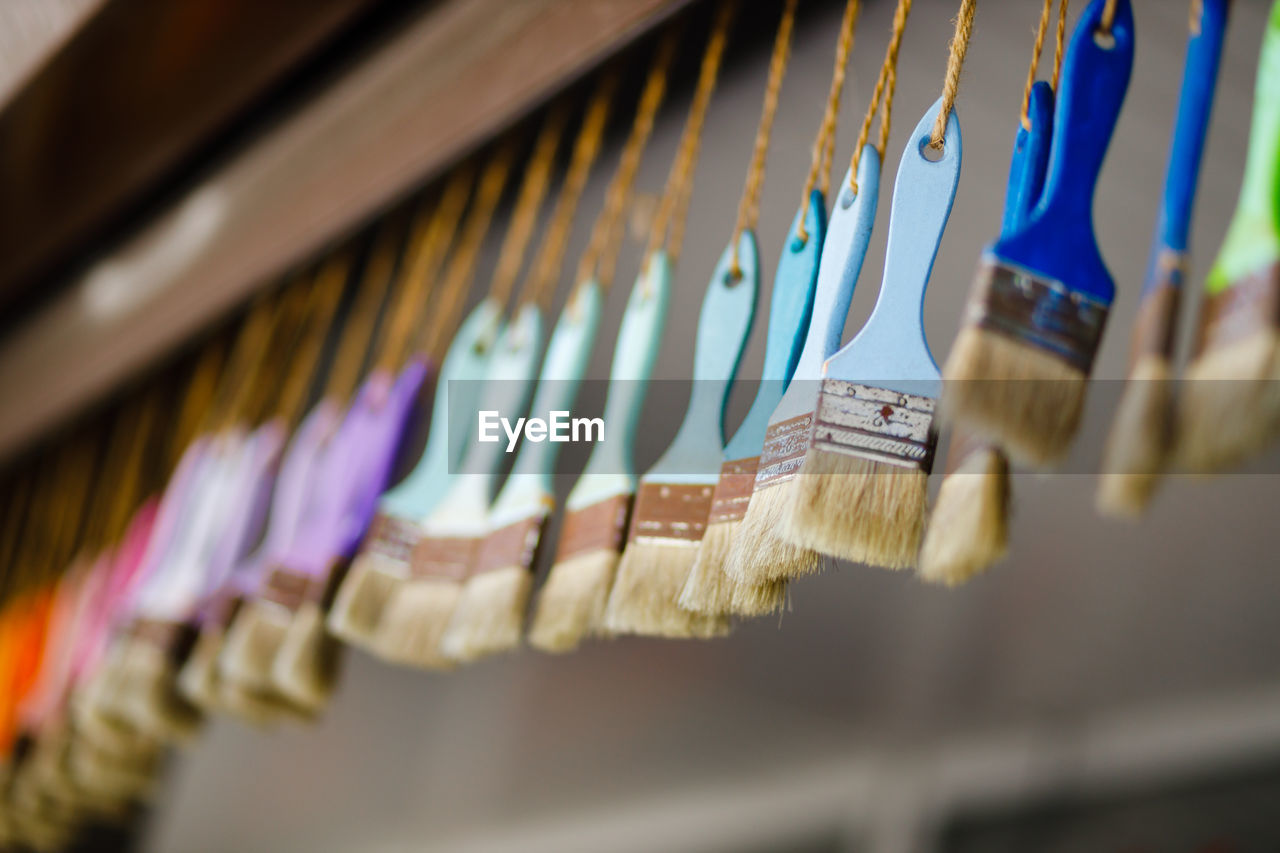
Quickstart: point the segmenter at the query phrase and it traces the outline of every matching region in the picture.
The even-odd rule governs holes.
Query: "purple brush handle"
[[[162,565],[176,537],[179,523],[185,514],[186,505],[199,481],[198,475],[204,466],[211,446],[207,437],[201,437],[193,441],[184,452],[166,488],[157,510],[145,551],[126,600],[122,602],[121,614],[127,617],[134,608],[139,596]]]
[[[256,593],[269,568],[283,557],[296,537],[313,483],[319,472],[323,451],[338,424],[340,411],[331,400],[325,399],[316,406],[301,423],[291,439],[275,481],[264,539],[258,548],[233,568],[229,584],[233,593],[248,596]]]
[[[286,437],[283,423],[277,419],[261,426],[251,435],[243,452],[246,456],[228,495],[230,508],[210,559],[206,566],[204,583],[201,595],[202,601],[217,592],[226,582],[234,569],[261,535],[267,517],[280,456]]]
[[[366,380],[334,440],[325,454],[323,475],[316,485],[316,500],[285,563],[290,569],[320,578],[333,562],[354,552],[373,517],[379,497],[386,487],[401,439],[415,400],[428,372],[426,362],[415,360],[406,365],[394,381],[388,372],[377,370]]]

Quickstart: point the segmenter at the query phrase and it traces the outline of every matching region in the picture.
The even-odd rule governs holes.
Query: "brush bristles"
[[[1195,472],[1208,473],[1232,467],[1264,447],[1273,436],[1273,424],[1269,422],[1267,384],[1280,353],[1280,339],[1275,331],[1250,334],[1230,345],[1212,348],[1193,359],[1187,368],[1177,409],[1175,455],[1179,464]]]
[[[473,575],[465,584],[449,626],[441,641],[441,650],[449,658],[463,662],[470,662],[486,656],[514,650],[519,647],[533,579],[532,571],[521,566],[514,565]]]
[[[696,556],[696,547],[690,543],[669,544],[633,541],[627,544],[620,561],[605,613],[604,626],[612,634],[631,634],[675,638],[709,637],[727,633],[729,621],[722,615],[710,616],[683,610],[677,602]]]
[[[187,700],[202,710],[211,711],[217,709],[218,699],[218,660],[223,647],[224,633],[211,626],[207,626],[200,633],[190,654],[179,672],[178,681],[178,689]]]
[[[726,570],[733,543],[742,525],[742,521],[723,521],[710,524],[699,546],[694,563],[678,600],[682,609],[711,616],[724,615],[758,616],[780,610],[786,602],[786,585],[784,581],[769,581],[759,584],[744,584],[730,576]]]
[[[124,683],[127,718],[140,730],[166,742],[190,739],[198,729],[201,721],[200,712],[179,694],[176,687],[177,669],[168,651],[145,639],[136,639],[131,642],[125,660]]]
[[[405,578],[405,564],[377,552],[368,552],[357,556],[339,589],[328,617],[328,630],[344,642],[367,648],[372,643],[388,601]]]
[[[272,682],[277,691],[288,700],[309,711],[317,711],[323,708],[330,698],[336,682],[340,656],[340,645],[326,633],[324,614],[317,602],[304,601],[293,614],[271,671]]]
[[[810,447],[805,459],[803,472],[795,478],[796,497],[782,534],[796,543],[842,559],[895,569],[912,567],[916,564],[926,508],[928,476],[925,472],[846,453]]]
[[[989,446],[973,449],[958,467],[944,478],[926,530],[920,556],[919,575],[926,581],[952,586],[962,583],[1002,559],[1007,554],[1010,493],[1008,460],[999,451]]]
[[[944,405],[948,415],[963,423],[969,431],[1001,446],[1014,460],[1036,468],[1050,465],[1064,458],[1080,425],[1087,388],[1087,374],[1037,347],[1024,344],[985,329],[968,326],[960,331],[943,371],[947,382]]]
[[[1144,512],[1150,501],[1168,458],[1172,434],[1173,402],[1172,369],[1167,359],[1156,355],[1145,355],[1136,362],[1127,381],[1115,415],[1104,453],[1096,503],[1099,513],[1118,518],[1137,518]]]
[[[604,615],[620,555],[611,549],[601,548],[576,555],[553,566],[538,596],[528,638],[530,645],[544,652],[561,653],[575,649],[585,637],[600,633],[603,629]]]
[[[795,498],[795,478],[753,492],[745,516],[733,539],[726,567],[727,574],[745,588],[767,589],[772,583],[816,573],[821,569],[821,555],[812,549],[802,547],[783,538],[780,533],[790,512],[790,504]]]
[[[388,603],[373,644],[373,651],[388,661],[428,669],[449,669],[454,663],[440,650],[440,643],[456,608],[462,591],[462,584],[450,578],[432,577],[413,579],[399,586]]]
[[[222,653],[219,658],[219,676],[226,681],[252,691],[268,691],[272,689],[271,671],[290,623],[288,611],[276,605],[249,599],[238,611],[227,629]]]

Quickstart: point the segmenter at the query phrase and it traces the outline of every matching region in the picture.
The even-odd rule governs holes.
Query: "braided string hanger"
[[[520,304],[537,304],[544,309],[558,282],[577,207],[591,169],[598,155],[618,80],[617,68],[613,67],[602,75],[588,105],[550,221],[521,293]]]
[[[977,0],[962,0],[960,11],[956,19],[955,31],[950,45],[948,63],[945,78],[941,105],[931,135],[929,147],[940,151],[943,147],[947,122],[956,100],[962,68],[972,34]]]
[[[868,108],[864,117],[851,161],[850,172],[850,188],[856,196],[858,189],[856,178],[863,149],[868,141],[873,120],[879,115],[880,121],[880,131],[876,149],[882,161],[888,140],[894,90],[896,86],[896,72],[901,42],[912,6],[912,0],[899,0],[894,16],[891,35]]]
[[[292,426],[301,419],[308,394],[319,370],[320,357],[324,342],[333,323],[344,287],[349,277],[351,262],[350,250],[344,249],[337,252],[324,262],[312,282],[307,314],[290,357],[289,371],[277,396],[275,415],[287,426]]]
[[[1100,17],[1099,28],[1101,33],[1109,34],[1113,26],[1117,5],[1117,0],[1107,0]]]
[[[166,400],[163,387],[155,387],[140,404],[136,422],[130,435],[121,441],[124,446],[119,478],[112,492],[114,497],[112,506],[106,517],[104,539],[110,543],[118,542],[127,529],[130,517],[143,497],[144,485],[144,463],[155,433],[161,424],[161,412]]]
[[[436,286],[440,267],[449,245],[452,241],[474,179],[474,167],[468,163],[454,170],[432,212],[428,214],[425,208],[416,219],[407,253],[399,275],[403,283],[398,296],[389,312],[388,327],[379,361],[380,367],[393,371],[406,361],[412,350],[417,328]]]
[[[543,123],[527,166],[509,226],[503,240],[490,292],[491,297],[500,305],[505,306],[509,300],[524,262],[525,255],[536,225],[538,214],[548,189],[557,151],[567,122],[569,107],[567,100],[562,99],[553,105]]]
[[[631,129],[622,151],[617,168],[608,185],[602,210],[594,226],[586,249],[580,259],[574,279],[582,286],[593,280],[602,292],[607,292],[613,281],[624,231],[623,214],[631,197],[642,156],[651,135],[657,113],[665,96],[671,66],[680,34],[672,27],[665,33],[656,50],[639,100]]]
[[[1053,0],[1044,0],[1035,38],[1032,57],[1023,93],[1021,109],[1021,126],[1028,132],[1033,129],[1029,114],[1030,98],[1035,82],[1043,46],[1052,12]],[[1065,19],[1069,0],[1059,0],[1054,63],[1050,87],[1056,91],[1059,77],[1063,53],[1065,32]]]
[[[290,358],[305,328],[309,305],[309,283],[305,276],[296,275],[282,291],[279,317],[267,346],[257,363],[253,374],[245,384],[254,390],[238,415],[241,421],[253,424],[258,423],[270,417],[279,398],[279,391],[289,377]]]
[[[219,388],[221,375],[227,364],[228,337],[224,334],[205,345],[201,351],[192,370],[185,394],[174,420],[166,455],[165,469],[170,469],[176,465],[181,454],[194,439],[212,404]]]
[[[853,47],[857,21],[861,7],[861,0],[847,0],[839,32],[831,82],[822,120],[813,147],[810,169],[804,186],[796,232],[796,237],[803,243],[808,241],[807,218],[809,207],[807,201],[816,186],[824,197],[829,193],[831,165],[834,157],[835,141],[839,108],[847,72],[848,59]]]
[[[785,0],[773,47],[761,115],[754,142],[752,156],[738,210],[731,246],[730,280],[737,281],[743,276],[739,260],[739,242],[744,232],[755,228],[759,215],[759,199],[765,172],[765,163],[782,83],[790,55],[790,48],[797,4],[797,0]]]
[[[268,293],[260,297],[242,324],[215,393],[215,402],[209,407],[202,431],[219,432],[233,425],[238,415],[252,398],[255,389],[247,379],[254,373],[266,350],[273,330],[282,312],[284,301],[279,293]]]
[[[420,349],[435,356],[441,356],[451,337],[462,309],[465,295],[470,287],[481,248],[491,225],[494,212],[507,184],[516,151],[515,138],[509,138],[501,144],[484,169],[457,242],[445,271],[441,297],[427,326]]]
[[[326,385],[325,397],[340,401],[348,400],[356,390],[368,351],[377,327],[380,311],[394,275],[399,246],[402,236],[402,223],[393,219],[381,225],[375,238],[371,252],[356,286],[356,296],[340,338]]]
[[[704,52],[698,79],[687,119],[653,224],[646,252],[646,261],[664,247],[672,265],[677,261],[682,246],[688,206],[692,193],[693,174],[700,148],[703,127],[711,98],[715,88],[730,28],[737,8],[737,0],[721,0]]]

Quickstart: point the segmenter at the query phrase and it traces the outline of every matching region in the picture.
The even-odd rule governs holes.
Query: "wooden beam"
[[[0,458],[10,455],[43,431],[101,396],[240,303],[269,278],[358,226],[362,221],[496,133],[688,1],[685,0],[448,0],[437,4],[372,55],[204,181],[73,282],[56,300],[0,344]]]

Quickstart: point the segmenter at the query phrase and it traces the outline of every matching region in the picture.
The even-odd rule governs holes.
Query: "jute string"
[[[693,173],[699,153],[703,128],[737,6],[736,0],[723,0],[718,9],[704,53],[692,103],[658,210],[655,216],[645,259],[664,248],[673,265],[678,259],[682,246],[689,202],[692,194]]]
[[[947,122],[958,95],[959,83],[963,64],[972,35],[977,0],[962,0],[960,11],[956,19],[956,27],[950,46],[948,62],[944,83],[942,101],[932,132],[929,144],[932,149],[939,150],[943,147]]]
[[[850,169],[850,187],[856,196],[858,187],[856,178],[863,149],[868,141],[873,120],[880,115],[880,130],[877,148],[878,155],[882,161],[888,140],[894,90],[896,86],[896,72],[901,42],[912,6],[912,0],[899,0],[893,20],[891,37],[877,79],[872,97],[862,123],[852,157]]]
[[[744,232],[755,227],[758,222],[760,197],[765,173],[765,164],[782,84],[788,63],[797,4],[797,0],[785,0],[773,47],[761,115],[753,145],[752,155],[743,192],[739,204],[731,246],[730,276],[735,280],[742,276],[739,260],[739,243]]]
[[[341,249],[323,262],[312,285],[310,305],[303,330],[290,358],[289,373],[279,393],[276,414],[288,425],[294,425],[301,419],[308,395],[319,369],[320,358],[324,343],[332,327],[339,303],[350,273],[351,257],[349,249]]]
[[[538,251],[522,289],[520,304],[535,304],[546,310],[559,280],[577,208],[591,170],[598,156],[618,81],[618,73],[615,67],[602,75],[588,104],[550,220]]]
[[[1021,125],[1027,132],[1033,128],[1028,114],[1031,93],[1035,83],[1043,46],[1052,12],[1053,0],[1045,0],[1036,31],[1032,57],[1024,89],[1021,110]],[[1059,0],[1054,65],[1051,82],[1051,87],[1056,91],[1059,77],[1065,37],[1065,22],[1068,0]]]
[[[644,150],[651,136],[656,116],[664,99],[669,79],[670,68],[679,38],[679,31],[673,28],[664,34],[655,52],[637,107],[633,123],[614,174],[607,189],[601,213],[594,226],[588,245],[581,258],[575,277],[580,284],[592,279],[605,292],[612,284],[624,232],[623,214],[630,200]]]
[[[816,186],[825,197],[829,191],[831,166],[833,161],[839,108],[847,72],[848,59],[853,47],[857,21],[861,7],[861,0],[847,0],[838,37],[832,77],[822,121],[813,146],[810,169],[803,190],[800,216],[797,223],[797,237],[806,242],[809,236],[807,228],[808,199]]]
[[[400,222],[394,220],[383,223],[375,237],[373,246],[357,285],[356,295],[343,328],[326,384],[325,397],[341,401],[348,400],[356,390],[368,351],[376,330],[382,305],[393,279],[400,241],[402,236]]]

